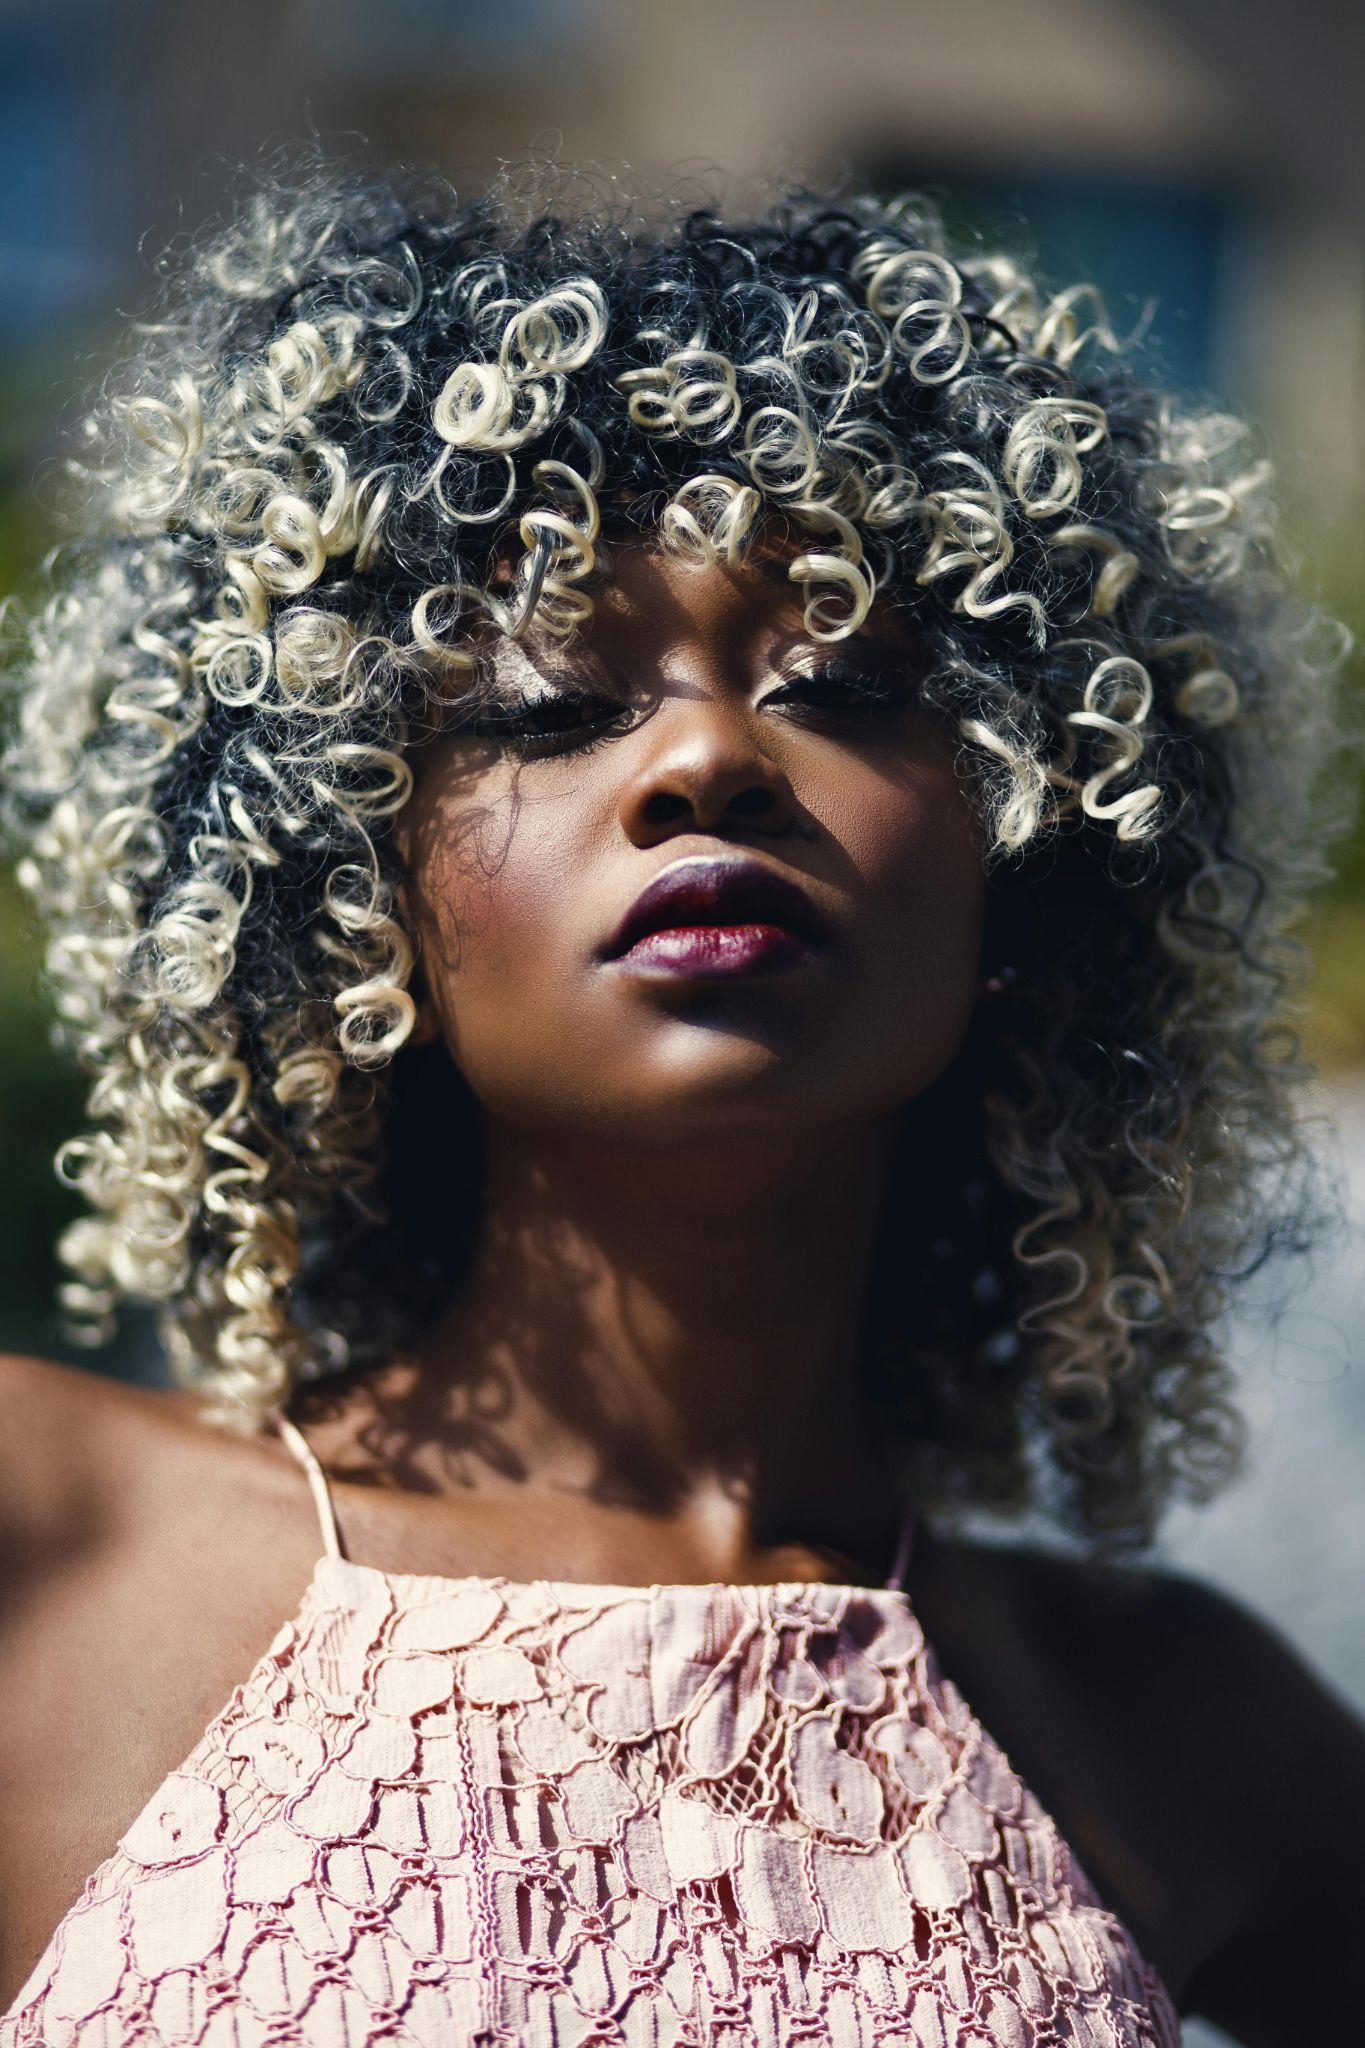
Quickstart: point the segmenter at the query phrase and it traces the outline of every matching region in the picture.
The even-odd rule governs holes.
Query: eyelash
[[[590,753],[626,727],[635,715],[632,708],[598,692],[566,686],[547,696],[519,700],[478,714],[467,728],[474,736],[497,741],[505,751],[527,760]],[[764,706],[775,703],[800,707],[802,692],[832,687],[840,693],[837,703],[826,700],[806,707],[806,722],[835,722],[840,718],[869,718],[906,703],[908,694],[904,679],[881,672],[876,675],[850,661],[833,658],[811,673],[798,675],[763,699]],[[594,711],[604,715],[558,730],[535,732],[533,722],[537,716],[561,716],[576,709],[585,715]]]

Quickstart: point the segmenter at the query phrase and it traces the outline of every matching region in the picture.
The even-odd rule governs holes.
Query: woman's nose
[[[674,700],[661,706],[647,725],[647,753],[621,792],[621,818],[628,835],[636,845],[646,846],[688,831],[748,831],[772,837],[793,830],[801,811],[787,775],[760,748],[747,708],[698,699]]]

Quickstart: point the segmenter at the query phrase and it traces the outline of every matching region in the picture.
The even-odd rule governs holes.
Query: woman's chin
[[[807,1143],[813,1129],[884,1116],[903,1105],[872,1100],[873,1091],[850,1082],[841,1088],[826,1064],[816,1068],[759,1045],[736,1041],[704,1058],[675,1058],[666,1063],[639,1066],[616,1087],[600,1085],[580,1092],[563,1088],[553,1100],[486,1096],[483,1107],[489,1120],[561,1140],[576,1134],[586,1142],[676,1150],[767,1134],[777,1141],[786,1133]]]

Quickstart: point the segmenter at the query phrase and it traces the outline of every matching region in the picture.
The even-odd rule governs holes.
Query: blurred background
[[[744,198],[779,179],[848,173],[935,190],[951,218],[1036,255],[1053,282],[1093,279],[1107,291],[1120,328],[1151,311],[1142,350],[1156,374],[1187,393],[1245,410],[1265,425],[1283,473],[1288,531],[1308,585],[1357,630],[1365,626],[1365,155],[1358,112],[1365,75],[1365,9],[1328,0],[818,0],[240,0],[222,9],[147,0],[0,0],[0,589],[20,583],[48,542],[37,477],[80,390],[149,286],[155,253],[218,209],[235,162],[312,135],[348,154],[435,164],[469,188],[532,154],[592,168],[595,180]],[[1365,836],[1358,835],[1308,937],[1316,961],[1309,1032],[1324,1074],[1317,1110],[1348,1178],[1348,1223],[1311,1272],[1276,1275],[1233,1335],[1258,1446],[1247,1479],[1210,1512],[1178,1514],[1168,1536],[1172,1557],[1229,1585],[1284,1630],[1336,1686],[1365,1707],[1365,1391]],[[50,1316],[50,1240],[63,1211],[47,1160],[78,1117],[78,1091],[50,1050],[19,906],[8,882],[0,895],[0,1344],[62,1353]],[[133,1327],[101,1366],[138,1371],[148,1353],[146,1332]]]

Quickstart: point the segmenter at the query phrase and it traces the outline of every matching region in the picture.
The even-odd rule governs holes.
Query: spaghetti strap
[[[274,1409],[273,1416],[279,1435],[305,1472],[317,1511],[325,1553],[328,1557],[345,1558],[345,1552],[341,1543],[334,1507],[324,1470],[302,1432],[280,1409]]]
[[[907,1499],[902,1517],[892,1571],[886,1582],[886,1589],[896,1591],[903,1589],[903,1582],[908,1568],[913,1534],[913,1516],[912,1503]]]

